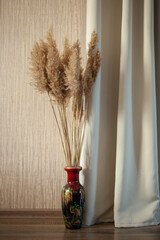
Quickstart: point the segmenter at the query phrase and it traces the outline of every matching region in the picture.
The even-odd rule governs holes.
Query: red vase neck
[[[72,167],[67,167],[66,166],[65,171],[67,171],[67,175],[68,179],[67,178],[68,183],[73,183],[74,182],[79,183],[79,173],[82,169],[82,167],[76,167],[78,168]]]

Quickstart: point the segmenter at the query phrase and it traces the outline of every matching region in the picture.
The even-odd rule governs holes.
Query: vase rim
[[[66,170],[64,171],[78,171],[76,170],[81,171],[82,169],[82,167],[81,166],[75,167],[67,167],[67,165],[64,169]]]

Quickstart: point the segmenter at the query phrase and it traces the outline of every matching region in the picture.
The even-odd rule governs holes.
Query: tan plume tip
[[[47,48],[45,43],[41,40],[39,45],[37,42],[36,42],[33,47],[30,60],[31,60],[31,64],[30,73],[33,80],[31,83],[38,91],[42,93],[46,91],[50,91],[50,88],[48,84],[48,77],[46,72],[47,54]]]

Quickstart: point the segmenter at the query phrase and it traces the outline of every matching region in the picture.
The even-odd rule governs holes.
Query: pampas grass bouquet
[[[64,48],[63,53],[60,53],[57,47],[55,39],[53,37],[53,31],[51,27],[46,35],[46,39],[35,43],[32,50],[30,60],[30,72],[32,79],[31,84],[41,93],[47,93],[48,95],[55,119],[59,132],[60,137],[65,158],[66,167],[78,167],[80,164],[80,160],[86,125],[88,100],[97,76],[100,66],[100,61],[101,61],[99,49],[97,47],[98,38],[96,32],[93,31],[88,47],[87,61],[85,69],[82,68],[81,63],[81,52],[80,43],[78,40],[71,46],[67,38],[64,41]]]

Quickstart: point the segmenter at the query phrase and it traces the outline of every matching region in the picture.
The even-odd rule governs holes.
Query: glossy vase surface
[[[68,180],[66,185],[63,187],[62,192],[61,198],[62,202],[62,210],[65,224],[66,228],[73,229],[77,229],[81,228],[83,216],[83,210],[85,198],[84,188],[83,187],[79,182],[79,173],[82,169],[82,167],[73,168],[71,167],[66,167],[65,170],[67,173]]]

